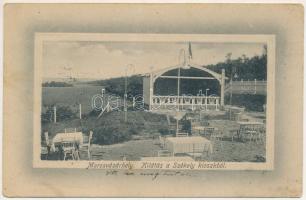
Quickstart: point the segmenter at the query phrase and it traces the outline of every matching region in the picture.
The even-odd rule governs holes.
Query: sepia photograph
[[[303,125],[304,9],[303,4],[293,3],[199,3],[159,3],[147,1],[136,3],[6,3],[3,7],[3,150],[2,190],[5,197],[76,197],[80,198],[115,197],[119,198],[130,197],[216,197],[220,198],[235,197],[301,197],[303,190]]]
[[[235,41],[232,36],[196,35],[149,35],[117,34],[101,35],[104,39],[95,39],[96,35],[87,35],[88,40],[65,39],[70,34],[62,34],[62,39],[51,39],[59,35],[50,33],[42,35],[39,46],[39,71],[40,88],[38,92],[41,97],[40,118],[40,149],[40,161],[157,161],[218,162],[218,167],[225,168],[224,163],[267,163],[267,151],[273,147],[273,142],[268,142],[267,137],[273,140],[273,132],[267,130],[267,98],[268,94],[267,89],[268,58],[273,55],[272,36],[245,37],[237,35]],[[272,156],[268,162],[272,163]],[[270,65],[271,71],[274,65]]]

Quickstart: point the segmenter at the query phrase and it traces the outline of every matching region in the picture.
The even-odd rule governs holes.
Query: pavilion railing
[[[159,96],[155,95],[152,97],[151,104],[151,108],[154,109],[184,109],[199,110],[197,109],[204,110],[218,110],[220,107],[220,97],[216,96],[190,96],[192,95],[184,96],[171,96],[173,95],[167,96]]]

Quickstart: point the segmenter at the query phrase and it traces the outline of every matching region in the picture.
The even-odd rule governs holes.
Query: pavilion
[[[191,62],[192,55],[191,54],[191,48],[189,44],[189,59],[184,58],[183,62],[177,65],[169,67],[159,70],[151,72],[143,76],[143,91],[144,103],[149,106],[150,110],[170,109],[177,110],[218,110],[224,106],[225,86],[225,80],[228,79],[225,75],[225,71],[223,68],[221,74],[215,72],[207,68]],[[217,94],[207,95],[211,87],[214,87]]]

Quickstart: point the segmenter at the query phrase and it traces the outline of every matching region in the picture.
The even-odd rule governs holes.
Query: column
[[[79,119],[82,119],[82,108],[80,103],[79,106]]]
[[[221,107],[225,106],[224,105],[224,97],[225,83],[225,69],[222,69],[221,80],[220,82],[221,86]]]
[[[58,122],[57,121],[57,117],[56,114],[57,116],[56,106],[54,106],[54,123]]]
[[[149,92],[149,97],[150,101],[149,106],[149,110],[152,110],[152,106],[153,92],[154,83],[153,80],[153,75],[154,74],[150,73],[150,78],[149,89],[150,87]]]

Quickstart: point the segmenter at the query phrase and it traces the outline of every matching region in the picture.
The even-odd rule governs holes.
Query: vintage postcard
[[[11,197],[296,197],[302,195],[303,140],[302,127],[303,67],[304,7],[297,4],[102,4],[17,4],[4,5],[4,78],[3,107],[4,111],[3,148],[3,195]]]
[[[35,55],[34,148],[34,167],[76,168],[97,169],[166,169],[213,170],[217,169],[230,170],[273,170],[274,140],[274,108],[275,35],[212,35],[190,34],[134,34],[72,33],[35,33]]]

